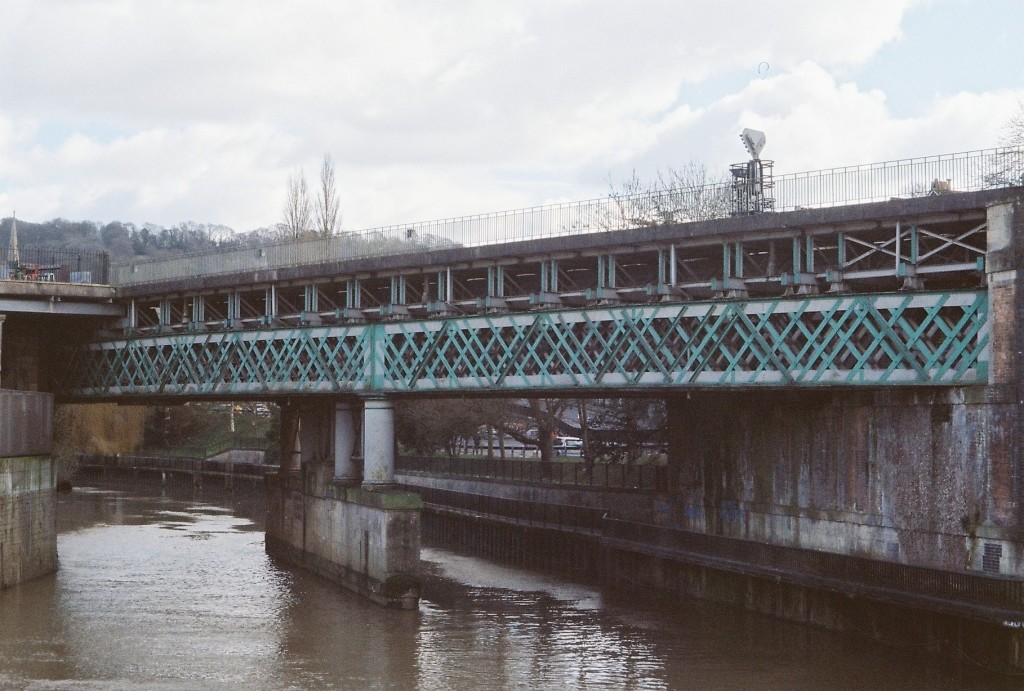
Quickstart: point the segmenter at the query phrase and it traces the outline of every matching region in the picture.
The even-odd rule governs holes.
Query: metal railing
[[[668,466],[649,464],[628,465],[601,462],[595,463],[589,468],[586,462],[563,460],[545,461],[530,459],[500,458],[488,459],[444,457],[401,456],[396,459],[396,472],[430,475],[451,475],[464,477],[545,484],[583,486],[611,489],[626,489],[655,491],[667,487]]]
[[[113,470],[176,473],[192,475],[230,475],[255,479],[261,479],[266,472],[277,470],[277,466],[241,461],[224,461],[196,458],[118,454],[108,455],[80,454],[78,458],[78,469],[100,468]]]
[[[233,450],[266,451],[270,445],[266,436],[227,432],[209,440],[204,444],[165,446],[167,447],[154,446],[144,449],[147,455],[166,457],[203,459]]]
[[[457,511],[503,518],[516,522],[540,525],[546,527],[580,531],[596,534],[600,533],[604,521],[605,509],[557,503],[526,501],[516,498],[507,498],[422,487],[409,488],[419,494],[425,503]]]
[[[105,285],[109,283],[110,275],[110,260],[107,252],[91,252],[35,247],[20,247],[15,250],[5,246],[0,246],[0,280],[37,281]]]
[[[112,267],[113,285],[136,285],[201,275],[214,275],[335,262],[364,257],[385,256],[435,249],[479,246],[554,237],[603,232],[728,216],[735,188],[731,182],[701,187],[671,189],[430,221],[380,227],[322,238],[282,241],[253,248],[199,253],[176,258],[129,262]],[[777,211],[828,207],[948,193],[1024,185],[1024,149],[1002,148],[908,159],[784,175],[774,177],[773,208]]]

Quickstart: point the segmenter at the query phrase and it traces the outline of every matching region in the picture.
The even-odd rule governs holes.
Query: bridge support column
[[[668,474],[666,490],[670,493],[675,493],[679,491],[679,484],[684,465],[687,459],[687,445],[688,405],[687,396],[672,396],[666,402],[667,460]]]
[[[267,477],[267,551],[286,558],[389,608],[416,609],[420,592],[419,566],[421,501],[419,495],[394,489],[394,413],[391,401],[381,398],[366,399],[363,408],[363,451],[366,469],[363,487],[351,486],[359,477],[357,462],[353,455],[357,436],[352,403],[337,403],[290,408],[282,416],[282,436],[290,419],[292,437],[298,439],[295,455],[300,461],[294,473],[282,462],[282,472]]]
[[[364,401],[363,449],[364,467],[363,487],[367,489],[385,489],[394,486],[395,450],[395,427],[393,402],[384,398],[371,398]]]
[[[331,407],[322,404],[305,406],[299,409],[299,422],[298,429],[299,447],[298,454],[301,465],[325,462],[331,455],[333,431],[331,427]]]
[[[50,394],[0,390],[0,473],[0,590],[54,571],[57,567],[55,476],[55,464],[51,456],[53,400]]]
[[[361,478],[361,472],[355,452],[356,444],[358,438],[353,407],[352,403],[337,403],[334,408],[334,482],[349,486],[359,485]]]
[[[289,405],[282,405],[280,421],[280,467],[283,472],[297,472],[300,468],[300,460],[301,445],[298,434],[299,430],[299,411],[297,407]]]

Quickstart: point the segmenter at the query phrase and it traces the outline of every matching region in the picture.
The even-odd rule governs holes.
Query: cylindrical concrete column
[[[383,398],[373,398],[364,400],[363,425],[363,451],[364,465],[363,486],[369,489],[383,488],[394,484],[395,451],[395,436],[394,409],[391,401]]]
[[[347,484],[359,484],[361,477],[361,469],[356,459],[356,448],[357,434],[353,405],[348,402],[335,404],[334,413],[334,478],[336,482]]]

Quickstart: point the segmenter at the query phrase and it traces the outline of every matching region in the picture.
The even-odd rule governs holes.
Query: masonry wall
[[[980,570],[995,574],[1024,575],[1024,545],[1021,528],[1021,406],[1024,401],[1024,357],[1020,354],[1024,333],[1020,263],[1024,258],[1024,217],[1016,204],[999,204],[989,208],[987,272],[982,278],[989,290],[989,368],[987,385],[967,387],[898,388],[861,391],[846,390],[713,392],[697,391],[669,402],[670,459],[675,475],[665,512],[667,522],[693,531],[952,570]]]
[[[333,467],[326,464],[303,464],[300,471],[267,476],[267,552],[281,555],[382,605],[405,609],[416,609],[419,597],[420,502],[419,496],[403,492],[375,492],[333,485]]]

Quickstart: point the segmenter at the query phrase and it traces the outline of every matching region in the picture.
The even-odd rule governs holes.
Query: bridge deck
[[[663,388],[954,385],[987,383],[989,358],[988,206],[1021,198],[1020,187],[983,192],[951,194],[848,207],[770,214],[558,238],[535,242],[334,261],[287,269],[224,274],[118,288],[128,314],[123,330],[76,352],[62,388],[73,398],[200,396],[228,398],[323,394],[415,394],[525,392],[653,392]]]

